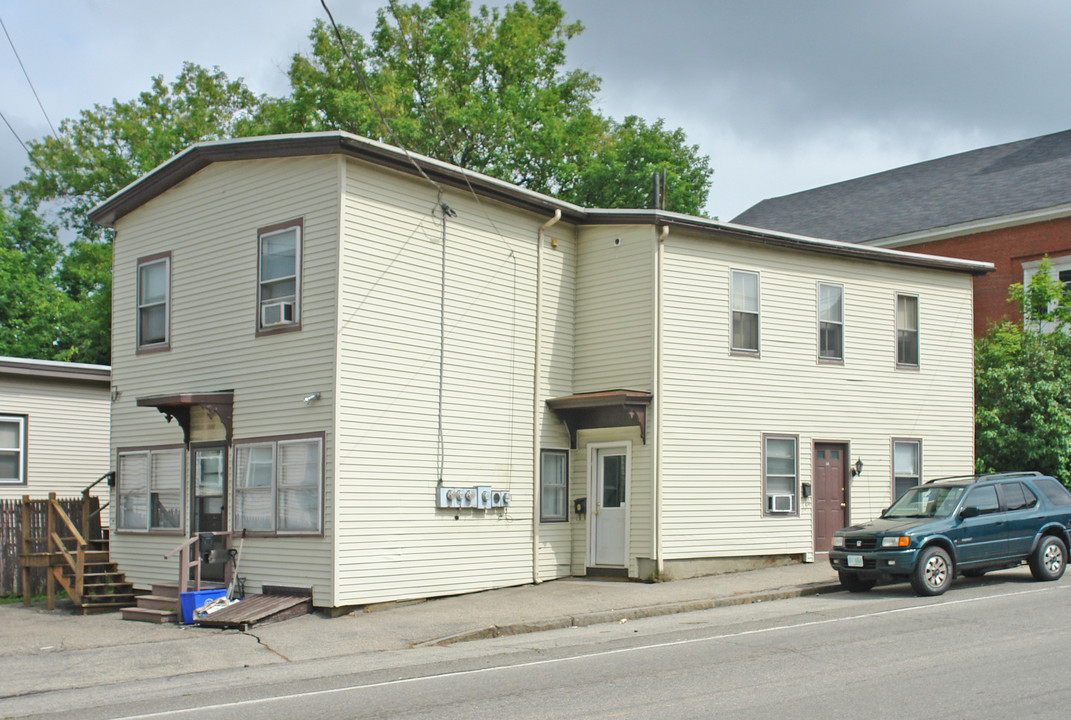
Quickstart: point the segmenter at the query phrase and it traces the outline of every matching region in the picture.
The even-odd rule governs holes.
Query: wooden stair
[[[180,601],[178,585],[165,584],[153,584],[151,594],[136,596],[136,606],[122,608],[122,618],[127,620],[154,623],[159,624],[179,622]]]

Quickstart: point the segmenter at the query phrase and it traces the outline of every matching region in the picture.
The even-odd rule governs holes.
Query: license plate
[[[848,555],[847,559],[847,563],[849,567],[863,567],[863,557],[860,555]]]

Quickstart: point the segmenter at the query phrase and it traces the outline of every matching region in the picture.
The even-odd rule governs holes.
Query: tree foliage
[[[1011,286],[1010,298],[1019,305],[1024,320],[1022,326],[1006,321],[992,327],[987,335],[976,342],[976,460],[979,471],[1039,470],[1055,477],[1071,487],[1071,336],[1068,332],[1071,327],[1071,293],[1052,277],[1051,265],[1046,258],[1029,284]]]

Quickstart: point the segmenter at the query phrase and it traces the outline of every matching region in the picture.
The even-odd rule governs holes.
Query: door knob
[[[846,503],[840,503],[840,507],[844,508],[846,507]]]

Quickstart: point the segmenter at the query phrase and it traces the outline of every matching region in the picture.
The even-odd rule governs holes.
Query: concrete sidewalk
[[[76,617],[68,609],[44,610],[44,603],[26,609],[20,604],[0,606],[0,698],[53,690],[96,686],[124,680],[165,678],[188,673],[331,658],[561,628],[692,611],[729,605],[772,600],[838,590],[837,577],[826,562],[815,562],[656,584],[573,578],[414,603],[390,605],[371,612],[359,611],[336,619],[314,614],[275,624],[256,626],[246,633],[177,625],[155,625],[123,621],[118,614]]]

